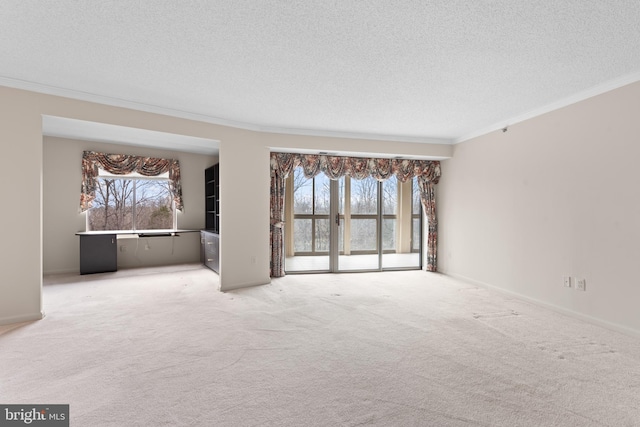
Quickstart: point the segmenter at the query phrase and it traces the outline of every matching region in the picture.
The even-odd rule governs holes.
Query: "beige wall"
[[[638,262],[640,258],[640,170],[638,166],[640,126],[640,83],[636,83],[512,126],[505,133],[498,131],[455,146],[453,158],[442,162],[443,176],[438,188],[439,244],[439,267],[441,271],[523,296],[566,311],[635,333],[640,333]],[[563,287],[563,275],[586,278],[588,291],[581,292]]]
[[[5,91],[0,89],[0,141],[3,151],[3,164],[0,170],[0,175],[4,184],[2,194],[3,205],[0,215],[4,229],[3,236],[8,245],[0,258],[0,269],[2,276],[0,280],[0,323],[11,323],[40,318],[42,309],[41,290],[42,264],[41,234],[42,212],[41,208],[42,184],[42,136],[40,115],[34,112],[33,104],[37,97],[30,95],[16,97],[14,91]]]
[[[640,130],[640,82],[510,127],[508,133],[495,132],[455,146],[453,159],[443,161],[443,178],[437,190],[440,234],[439,265],[442,271],[495,287],[632,332],[640,331],[637,303],[640,297],[635,267],[640,254],[640,200],[637,188],[640,178],[636,161],[640,151],[637,141]],[[73,268],[61,257],[59,266],[52,261],[49,233],[58,221],[41,218],[51,201],[43,193],[43,173],[50,174],[42,153],[52,155],[42,136],[42,115],[51,115],[220,140],[221,188],[221,286],[223,290],[269,282],[269,149],[274,147],[449,157],[451,146],[259,133],[195,121],[0,87],[0,137],[7,160],[1,169],[5,204],[2,214],[5,241],[12,243],[1,258],[0,303],[0,324],[40,318],[42,309],[41,290],[44,249],[49,271]],[[76,196],[63,195],[71,219],[62,226],[77,230],[82,219],[78,217]],[[562,275],[587,278],[587,291],[583,293],[562,286]],[[64,236],[65,245],[76,248],[76,237]]]
[[[218,162],[217,156],[211,156],[141,147],[100,143],[49,137],[44,137],[43,147],[43,273],[47,274],[79,271],[79,238],[73,233],[86,230],[86,213],[80,213],[78,208],[81,173],[80,164],[83,150],[178,159],[181,166],[181,177],[183,190],[184,210],[177,213],[178,229],[204,229],[204,186],[203,169]],[[198,262],[200,241],[199,232],[175,237],[119,240],[118,267],[123,268]],[[147,243],[150,249],[144,250]]]
[[[366,153],[370,152],[406,155],[450,156],[451,146],[418,144],[260,133],[221,126],[203,122],[87,102],[4,87],[0,87],[0,136],[6,156],[11,159],[0,170],[5,186],[4,199],[8,207],[2,210],[2,219],[5,226],[4,236],[12,245],[0,259],[3,277],[0,283],[0,324],[40,318],[42,310],[41,291],[43,268],[43,236],[42,215],[44,206],[42,193],[43,153],[42,116],[48,115],[206,138],[220,141],[221,187],[221,265],[220,280],[222,290],[269,282],[269,151],[271,147],[336,150]],[[47,269],[53,271],[71,268],[69,263],[58,267],[47,260]],[[75,209],[72,214],[73,229],[77,229],[80,220]],[[47,231],[56,225],[47,223]],[[69,239],[66,244],[75,246]]]

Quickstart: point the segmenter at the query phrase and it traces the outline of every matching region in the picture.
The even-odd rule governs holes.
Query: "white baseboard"
[[[18,323],[33,321],[40,320],[44,317],[44,312],[40,312],[36,313],[0,318],[0,325],[4,325]]]
[[[239,284],[229,287],[221,287],[219,291],[224,292],[231,291],[246,288],[258,286],[269,284],[271,283],[271,279],[266,282],[262,281],[250,282]]]
[[[51,275],[66,274],[79,274],[79,268],[74,268],[70,269],[50,270],[43,271],[43,276]]]
[[[453,273],[449,273],[444,271],[439,271],[440,273],[469,283],[477,286],[499,292],[552,310],[602,327],[628,335],[640,338],[640,331],[623,325],[611,322],[595,317],[562,307],[522,294],[490,284],[472,279],[465,276]]]

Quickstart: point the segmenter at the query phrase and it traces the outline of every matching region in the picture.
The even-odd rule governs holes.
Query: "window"
[[[176,229],[176,223],[175,206],[167,173],[152,177],[147,177],[134,173],[123,175],[114,175],[100,169],[97,179],[95,197],[87,216],[87,230],[91,231],[108,230],[143,230]]]
[[[413,178],[412,181],[412,244],[411,248],[412,252],[420,252],[422,229],[422,207],[419,187],[418,185],[417,178]]]
[[[294,188],[294,230],[295,240],[294,249],[296,253],[329,253],[329,235],[330,231],[329,212],[329,178],[322,174],[310,179],[304,177],[301,168],[295,168],[293,182]]]
[[[371,177],[360,180],[351,180],[350,185],[350,254],[363,253],[376,253],[378,242],[378,211],[379,189],[379,182]]]
[[[338,213],[341,225],[338,229],[338,250],[341,255],[374,254],[378,253],[379,235],[379,227],[381,222],[381,240],[383,253],[420,252],[421,208],[417,183],[415,178],[407,183],[412,199],[410,204],[401,211],[400,201],[401,184],[394,175],[381,182],[369,176],[361,180],[344,177],[337,180],[338,202]],[[293,224],[292,255],[324,255],[330,252],[330,180],[324,173],[311,178],[305,178],[301,167],[295,167],[288,185],[293,185]],[[348,242],[348,251],[344,252],[346,238]],[[345,213],[345,197],[347,197],[346,206],[350,209]]]
[[[395,175],[380,183],[382,186],[382,212],[383,216],[382,223],[382,249],[386,252],[396,252],[397,248],[398,217],[399,211],[398,201],[399,183]]]

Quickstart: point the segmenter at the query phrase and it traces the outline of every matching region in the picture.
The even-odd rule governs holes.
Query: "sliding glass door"
[[[292,223],[293,227],[287,227],[285,234],[285,249],[287,256],[285,260],[285,269],[292,271],[330,271],[330,260],[331,226],[330,222],[331,194],[331,182],[323,173],[311,179],[304,177],[301,168],[296,168],[293,174],[293,179],[287,180],[287,195],[291,195],[290,199],[292,203],[285,203],[286,224]],[[286,231],[291,231],[293,235],[287,235]]]
[[[346,177],[341,179],[345,181],[344,204],[346,209],[341,219],[340,229],[342,233],[343,249],[338,256],[337,271],[349,271],[376,270],[380,269],[379,248],[380,241],[379,218],[379,206],[380,198],[378,181],[370,177],[362,180],[357,180]]]
[[[399,183],[394,176],[381,182],[370,177],[360,180],[344,177],[337,180],[330,180],[322,173],[311,179],[305,178],[301,168],[297,168],[287,181],[287,190],[285,200],[285,269],[287,273],[300,272],[333,272],[376,271],[394,269],[421,269],[421,219],[419,197],[417,208],[414,195],[417,190],[415,182]]]
[[[415,179],[405,183],[399,183],[394,175],[382,183],[382,248],[381,263],[383,269],[421,268],[422,216],[422,211],[418,186]]]

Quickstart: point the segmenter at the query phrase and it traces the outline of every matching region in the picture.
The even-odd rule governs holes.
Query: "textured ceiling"
[[[603,89],[640,79],[640,0],[438,1],[410,0],[336,0],[332,1],[246,0],[163,1],[1,0],[0,5],[0,84],[64,94],[109,103],[135,103],[142,109],[156,109],[215,122],[268,131],[388,136],[400,140],[451,142],[507,124],[516,119]]]

